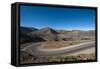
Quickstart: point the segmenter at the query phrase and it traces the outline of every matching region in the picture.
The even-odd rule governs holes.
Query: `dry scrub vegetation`
[[[70,61],[77,61],[82,60],[80,61],[89,60],[95,60],[95,53],[87,54],[81,54],[74,56],[52,56],[48,57],[44,56],[38,56],[38,57],[31,55],[27,53],[26,54],[25,56],[25,51],[23,56],[21,54],[21,60],[20,58],[21,64],[30,63],[38,63],[51,62],[57,62],[61,61],[59,62],[67,61],[65,62]],[[22,57],[24,56],[24,58]]]

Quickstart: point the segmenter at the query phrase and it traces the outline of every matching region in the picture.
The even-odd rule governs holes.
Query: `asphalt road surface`
[[[20,50],[22,51],[25,51],[31,54],[31,55],[40,56],[53,56],[66,55],[75,55],[83,53],[87,53],[85,54],[95,52],[95,42],[93,41],[89,42],[81,43],[80,44],[68,46],[66,47],[55,49],[47,49],[41,48],[41,43],[34,43],[28,44],[29,45],[24,48]]]

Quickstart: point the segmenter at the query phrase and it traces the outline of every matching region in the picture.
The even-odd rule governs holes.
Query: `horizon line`
[[[22,27],[27,27],[34,28],[38,29],[49,28],[57,30],[71,30],[69,31],[78,30],[88,31],[91,30],[96,30],[94,29],[67,29],[69,28],[64,29],[60,29],[59,27],[59,29],[50,27],[45,27],[41,28],[29,26],[19,26]]]

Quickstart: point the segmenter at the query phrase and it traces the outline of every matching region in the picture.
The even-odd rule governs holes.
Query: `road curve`
[[[65,54],[67,55],[68,54],[76,52],[83,50],[90,49],[91,48],[95,48],[95,42],[93,41],[90,42],[82,43],[75,45],[73,45],[61,48],[55,49],[45,49],[40,47],[41,45],[41,43],[33,43],[26,47],[22,49],[21,50],[21,51],[25,51],[31,54],[31,55],[40,56],[53,56]]]

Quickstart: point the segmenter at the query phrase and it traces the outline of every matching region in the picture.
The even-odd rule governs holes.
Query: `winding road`
[[[25,51],[31,54],[31,55],[40,56],[53,56],[66,55],[64,54],[69,55],[74,55],[82,53],[86,53],[95,52],[95,42],[93,41],[89,42],[81,43],[80,44],[68,46],[66,47],[55,49],[45,49],[41,47],[41,43],[32,43],[25,47],[26,48],[21,49],[21,51]]]

